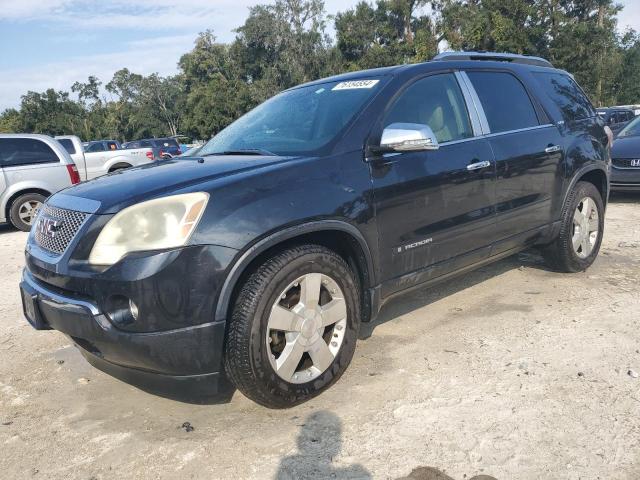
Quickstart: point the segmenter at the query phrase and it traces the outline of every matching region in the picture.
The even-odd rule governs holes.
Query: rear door
[[[489,143],[480,136],[477,114],[465,97],[466,89],[453,72],[428,75],[410,83],[390,105],[382,122],[382,127],[395,123],[416,123],[430,125],[440,145],[439,150],[393,153],[370,161],[380,245],[384,296],[412,285],[426,281],[488,257],[494,224],[495,180],[495,165]]]
[[[105,173],[103,167],[108,158],[107,152],[105,151],[106,147],[104,142],[96,142],[91,144],[84,150],[87,174],[87,179],[92,179]]]
[[[497,225],[494,233],[496,244],[492,253],[499,253],[519,246],[524,242],[531,241],[540,235],[540,227],[546,226],[552,219],[555,199],[561,197],[563,177],[563,141],[556,125],[551,123],[521,80],[509,71],[485,70],[470,70],[466,73],[479,99],[488,130],[487,139],[495,156],[497,180],[496,189]]]

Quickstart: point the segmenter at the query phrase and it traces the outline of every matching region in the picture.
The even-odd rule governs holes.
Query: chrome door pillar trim
[[[454,73],[464,98],[471,122],[474,137],[479,137],[484,134],[481,123],[481,121],[476,104],[468,84],[461,71],[455,71]]]
[[[487,135],[491,133],[489,125],[481,102],[474,87],[465,71],[456,71],[456,76],[461,84],[464,84],[471,100],[471,104],[475,110],[478,118],[479,119],[481,135]]]

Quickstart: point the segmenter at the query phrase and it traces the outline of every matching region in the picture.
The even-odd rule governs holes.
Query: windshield
[[[618,137],[640,136],[640,116],[634,119],[619,132]]]
[[[199,155],[223,154],[227,152],[258,151],[280,155],[293,155],[312,154],[330,143],[380,87],[379,80],[375,79],[354,80],[356,81],[333,82],[299,88],[284,92],[263,103],[224,129],[204,146]]]

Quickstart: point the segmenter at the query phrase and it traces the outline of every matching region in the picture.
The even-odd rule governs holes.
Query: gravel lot
[[[535,252],[527,252],[428,290],[417,292],[388,304],[375,324],[364,328],[352,365],[337,385],[315,400],[286,411],[265,410],[236,393],[230,402],[216,405],[194,405],[154,396],[112,378],[90,367],[59,332],[36,332],[23,320],[17,286],[23,264],[22,248],[27,235],[0,226],[0,293],[0,470],[2,478],[93,479],[130,478],[401,478],[428,480],[499,479],[640,479],[640,379],[632,376],[640,370],[640,207],[640,196],[614,197],[608,211],[604,244],[599,259],[587,273],[564,275],[548,272]],[[195,429],[182,428],[185,421]]]

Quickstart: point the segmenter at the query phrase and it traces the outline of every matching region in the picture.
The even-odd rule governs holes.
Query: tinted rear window
[[[496,133],[532,127],[539,125],[538,119],[533,105],[530,98],[521,82],[514,76],[508,73],[498,72],[472,72],[467,72],[482,104],[491,132]]]
[[[72,141],[73,140],[67,139],[58,139],[59,143],[66,149],[69,154],[75,154],[76,150]]]
[[[155,147],[166,147],[164,148],[173,147],[180,147],[175,139],[158,139],[154,140]]]
[[[90,153],[96,152],[100,152],[105,150],[104,146],[102,142],[97,142],[95,143],[91,143],[87,146],[85,148],[85,152]]]
[[[0,165],[4,167],[48,163],[56,163],[60,161],[55,152],[45,143],[37,139],[25,138],[0,138]]]
[[[534,72],[534,76],[540,85],[559,108],[565,121],[574,121],[592,117],[596,114],[594,107],[582,90],[572,78],[565,74],[546,72]],[[598,114],[606,117],[607,111],[598,112]]]

